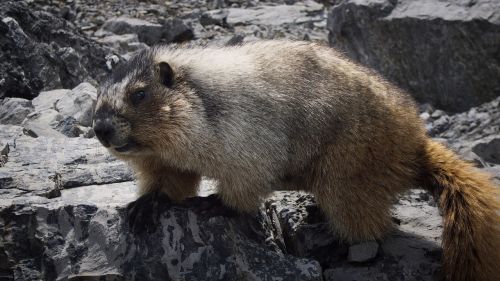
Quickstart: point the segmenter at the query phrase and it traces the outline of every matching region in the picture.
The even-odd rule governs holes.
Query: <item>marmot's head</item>
[[[157,152],[173,146],[180,145],[187,139],[192,118],[193,102],[189,99],[193,92],[184,81],[182,69],[178,68],[164,61],[158,61],[155,57],[155,49],[141,52],[119,67],[114,72],[99,88],[97,103],[94,118],[94,130],[99,141],[115,155],[125,158]]]

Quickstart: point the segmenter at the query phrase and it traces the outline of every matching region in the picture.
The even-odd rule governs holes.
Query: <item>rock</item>
[[[445,139],[450,147],[466,158],[482,166],[488,166],[487,161],[491,164],[498,164],[498,148],[496,139],[500,138],[500,96],[492,101],[471,109],[469,111],[449,116],[445,115],[434,121],[430,120],[427,125],[431,136]],[[478,157],[484,159],[477,159]]]
[[[125,54],[131,52],[143,49],[148,47],[147,45],[139,41],[137,34],[124,34],[120,35],[109,35],[98,39],[98,41],[104,44],[109,46],[121,54]]]
[[[48,109],[56,109],[56,104],[59,100],[70,92],[70,90],[68,89],[59,89],[55,90],[47,91],[40,92],[40,94],[32,100],[32,103],[35,108],[36,111],[40,111]]]
[[[488,140],[486,139],[481,140],[472,147],[472,151],[484,160],[488,162],[496,164],[500,164],[500,134]]]
[[[320,14],[323,8],[322,5],[312,1],[306,1],[304,4],[268,6],[261,6],[249,9],[239,8],[227,8],[227,23],[232,26],[237,25],[249,25],[253,24],[270,25],[281,25],[287,23],[291,23],[298,24],[308,22],[321,21],[323,17],[312,17],[308,14]],[[217,13],[215,10],[212,14]]]
[[[328,18],[328,25],[330,45],[340,49],[353,59],[377,70],[390,80],[407,90],[420,102],[430,102],[435,106],[444,110],[458,112],[491,100],[500,94],[500,53],[496,51],[500,34],[500,2],[495,0],[468,1],[436,0],[405,0],[401,1],[383,0],[345,0],[340,2],[331,8]]]
[[[5,130],[6,134],[0,134],[0,142],[10,143],[9,147],[8,160],[0,172],[0,181],[5,183],[0,190],[4,199],[18,196],[16,192],[11,193],[12,189],[19,189],[26,193],[42,196],[52,196],[64,188],[128,181],[133,180],[132,175],[125,163],[117,161],[114,157],[110,156],[106,149],[95,139],[69,138],[54,130],[59,136],[55,137],[39,136],[35,138],[25,133],[23,128],[14,126],[0,125],[0,129]]]
[[[59,112],[53,109],[45,109],[47,110],[36,111],[28,115],[21,125],[28,130],[32,132],[37,136],[53,137],[56,138],[60,137],[64,137],[64,135],[54,129],[64,118]]]
[[[235,46],[240,44],[243,43],[244,39],[245,39],[245,35],[241,34],[235,34],[235,35],[230,38],[230,39],[226,41],[225,45],[228,46]]]
[[[374,241],[367,241],[369,242],[365,242],[353,245],[349,247],[348,256],[347,258],[349,262],[360,263],[367,262],[373,260],[377,255],[379,247],[378,243]]]
[[[34,110],[31,114],[30,113],[21,125],[30,130],[38,136],[53,137],[76,137],[88,134],[89,130],[92,125],[92,119],[97,97],[97,91],[95,87],[88,83],[82,83],[70,91],[64,89],[42,92],[33,100]],[[90,133],[89,137],[94,137]]]
[[[419,111],[422,113],[426,112],[424,113],[433,114],[431,113],[435,110],[434,108],[431,104],[427,103],[424,103],[419,105]]]
[[[80,127],[78,121],[73,117],[69,116],[67,117],[66,117],[57,124],[54,128],[56,130],[64,135],[68,137],[76,137],[80,136],[83,132]]]
[[[95,107],[97,96],[97,89],[89,83],[82,83],[73,89],[56,102],[56,110],[62,115],[66,117],[71,117],[75,119],[80,125],[88,127],[92,126],[92,120],[93,112]]]
[[[440,110],[436,110],[432,112],[431,117],[435,119],[437,119],[441,117],[446,115],[446,113],[444,111]]]
[[[108,31],[118,35],[134,33],[138,35],[138,40],[149,45],[153,45],[160,42],[170,43],[173,42],[182,42],[191,39],[193,36],[192,30],[183,23],[182,20],[176,19],[168,20],[163,24],[152,23],[144,20],[126,17],[121,17],[107,20],[102,27],[103,31]]]
[[[268,216],[273,220],[275,228],[276,237],[282,237],[283,241],[277,243],[289,253],[302,257],[313,257],[322,264],[324,264],[344,258],[347,252],[347,246],[336,239],[329,231],[329,227],[313,198],[310,194],[298,192],[279,191],[266,201],[266,208]]]
[[[177,18],[176,18],[165,21],[163,24],[162,42],[169,43],[181,43],[190,40],[194,38],[194,34],[192,29],[186,25],[183,21]]]
[[[227,10],[221,9],[219,10],[213,10],[204,12],[201,16],[199,20],[201,25],[205,26],[208,25],[217,25],[221,26],[226,27],[228,26],[227,22],[227,18],[228,14]]]
[[[140,41],[150,45],[157,43],[161,40],[162,36],[163,29],[161,25],[148,22],[148,21],[133,18],[123,17],[107,20],[102,27],[103,30],[111,32],[119,35],[132,33],[137,34]]]
[[[33,112],[33,107],[30,101],[25,99],[17,98],[4,98],[0,103],[0,124],[5,124],[20,125],[29,113]]]
[[[72,88],[84,80],[96,84],[97,80],[103,78],[109,71],[106,65],[106,57],[112,51],[89,39],[70,23],[63,19],[42,11],[32,10],[25,1],[1,1],[0,6],[0,44],[2,51],[0,55],[0,98],[7,97],[19,97],[29,99],[36,97],[40,91],[58,88]]]
[[[428,112],[424,112],[420,114],[420,118],[425,121],[428,121],[431,116],[430,115]]]
[[[321,268],[317,262],[285,255],[273,249],[265,218],[262,214],[254,216],[236,216],[234,212],[224,207],[213,197],[191,199],[184,204],[177,205],[163,204],[159,225],[154,232],[135,236],[129,232],[122,201],[126,202],[129,195],[117,197],[108,195],[122,193],[131,194],[125,186],[105,185],[89,187],[85,191],[76,189],[64,191],[62,197],[47,201],[32,198],[30,205],[15,205],[0,209],[0,234],[7,239],[0,250],[5,257],[7,265],[14,266],[8,275],[18,280],[30,275],[37,279],[50,280],[63,279],[80,280],[90,276],[97,278],[117,278],[123,280],[293,280],[301,281],[321,280]],[[99,196],[95,196],[102,191],[109,202],[104,202]],[[12,235],[7,235],[4,231],[7,224]]]

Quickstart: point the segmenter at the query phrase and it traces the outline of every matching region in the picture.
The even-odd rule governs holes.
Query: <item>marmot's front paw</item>
[[[143,195],[136,200],[128,204],[127,209],[127,216],[129,227],[132,232],[136,234],[140,234],[146,231],[148,233],[152,233],[156,231],[156,227],[159,222],[159,219],[161,214],[161,210],[160,206],[168,204],[170,201],[166,195],[161,192],[152,192]]]

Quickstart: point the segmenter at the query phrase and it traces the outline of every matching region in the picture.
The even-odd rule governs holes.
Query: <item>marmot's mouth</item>
[[[128,143],[124,145],[119,147],[114,147],[115,151],[122,153],[124,152],[128,152],[136,147],[137,147],[137,143],[134,141],[131,140],[127,142]]]

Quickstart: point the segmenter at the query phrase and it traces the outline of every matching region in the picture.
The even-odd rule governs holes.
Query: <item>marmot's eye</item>
[[[134,92],[131,96],[131,101],[134,105],[138,105],[146,96],[146,92],[142,90],[141,90]]]

